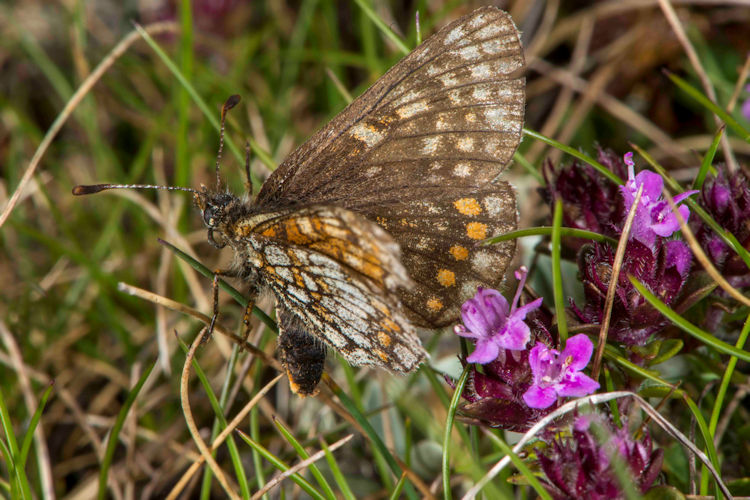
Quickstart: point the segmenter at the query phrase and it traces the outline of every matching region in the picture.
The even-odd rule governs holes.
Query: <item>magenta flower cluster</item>
[[[632,478],[638,493],[643,494],[651,489],[658,477],[663,462],[664,454],[662,449],[654,450],[649,433],[645,430],[639,439],[633,437],[626,427],[618,428],[611,420],[596,414],[579,416],[573,423],[569,433],[559,434],[550,440],[550,444],[537,455],[543,473],[542,484],[555,500],[578,498],[592,500],[612,499],[625,497],[620,480],[613,471],[612,458],[615,454]],[[598,428],[598,434],[593,428]],[[603,440],[600,435],[606,436]]]
[[[537,340],[531,350],[526,353],[531,337],[531,329],[525,320],[529,313],[540,308],[543,299],[539,298],[522,306],[518,305],[528,271],[523,267],[515,273],[519,284],[511,306],[497,290],[479,288],[475,296],[462,306],[463,325],[456,326],[454,331],[457,335],[475,340],[475,350],[466,358],[467,362],[488,365],[488,370],[503,371],[509,356],[517,361],[522,355],[526,358],[530,372],[526,380],[511,380],[512,384],[495,385],[496,393],[492,396],[511,400],[523,389],[520,395],[526,406],[533,409],[544,409],[553,405],[559,397],[579,397],[589,394],[598,389],[599,384],[582,372],[590,360],[593,349],[593,343],[583,333],[569,339],[562,353]]]
[[[673,237],[680,227],[678,216],[662,196],[663,180],[658,174],[645,170],[635,174],[632,153],[628,153],[621,159],[609,151],[599,150],[598,160],[619,176],[627,171],[627,183],[613,191],[613,184],[591,167],[576,162],[554,173],[548,173],[548,198],[563,200],[564,223],[571,219],[577,222],[571,227],[589,230],[615,238],[620,238],[625,220],[635,201],[637,193],[641,192],[628,240],[611,315],[608,339],[629,346],[644,346],[668,324],[667,320],[641,296],[627,277],[635,277],[668,305],[673,307],[683,291],[692,263],[692,254],[684,242]],[[578,263],[586,301],[581,308],[571,302],[572,311],[583,324],[601,324],[605,310],[605,302],[614,263],[614,247],[599,243],[577,244],[572,247],[578,252]],[[688,207],[680,203],[697,191],[691,191],[673,197],[679,214],[687,223],[690,215]],[[591,191],[582,198],[578,185],[586,185]]]
[[[661,176],[648,170],[644,170],[635,175],[634,168],[633,153],[629,152],[624,155],[624,160],[628,168],[628,180],[621,189],[624,202],[625,214],[631,210],[637,193],[642,186],[642,194],[635,212],[630,238],[637,240],[650,248],[654,248],[658,238],[669,237],[679,229],[680,225],[676,214],[672,212],[667,201],[662,199],[663,181]],[[687,206],[679,204],[689,196],[699,192],[695,190],[686,192],[674,197],[674,203],[677,207],[680,215],[686,223],[689,218],[689,210]]]

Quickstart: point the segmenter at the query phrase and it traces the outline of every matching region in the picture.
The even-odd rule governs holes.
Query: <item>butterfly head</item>
[[[235,212],[233,208],[237,206],[240,202],[238,198],[230,193],[209,191],[204,185],[201,190],[194,193],[194,199],[197,206],[200,209],[203,222],[208,230],[208,241],[217,248],[223,248],[228,242],[226,237],[227,229],[231,221],[229,219],[231,214]]]

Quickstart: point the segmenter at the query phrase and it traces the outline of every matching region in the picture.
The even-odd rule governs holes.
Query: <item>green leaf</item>
[[[140,391],[156,365],[157,360],[144,371],[135,385],[129,392],[127,397],[120,410],[112,428],[108,435],[106,449],[101,464],[97,497],[102,500],[106,497],[108,472],[111,466],[114,455],[119,439],[119,434],[125,422],[126,418]]]

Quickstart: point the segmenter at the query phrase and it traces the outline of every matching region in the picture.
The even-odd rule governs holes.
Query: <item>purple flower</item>
[[[543,171],[547,186],[541,192],[542,196],[551,203],[558,199],[563,201],[563,226],[582,229],[614,237],[619,235],[622,222],[624,220],[622,202],[618,186],[589,165],[576,160],[569,165],[554,169],[551,162],[547,161],[544,166]],[[620,156],[607,149],[597,148],[597,160],[621,178],[627,174],[627,169]],[[574,250],[578,250],[586,240],[575,238],[564,238],[563,243]]]
[[[672,211],[667,201],[661,199],[663,180],[659,174],[645,170],[634,176],[634,163],[632,159],[633,153],[629,152],[624,155],[624,160],[628,167],[628,180],[621,190],[624,201],[625,214],[629,212],[634,203],[636,194],[641,186],[644,186],[635,215],[631,232],[630,238],[638,240],[650,248],[654,248],[657,238],[670,236],[679,229],[679,223],[677,217]],[[674,204],[678,205],[684,199],[699,191],[689,191],[674,197]],[[681,204],[678,208],[680,214],[686,222],[689,217],[689,210],[687,206]]]
[[[741,109],[741,113],[744,118],[749,121],[750,121],[750,97],[743,102]],[[746,92],[750,92],[750,85],[746,85],[745,90]]]
[[[642,439],[635,439],[626,427],[619,429],[609,420],[597,414],[580,416],[574,421],[570,433],[558,433],[538,455],[539,462],[544,475],[541,479],[544,486],[555,499],[584,498],[591,500],[601,500],[625,497],[620,482],[612,466],[612,457],[616,456],[628,468],[637,491],[643,494],[649,490],[657,478],[663,462],[663,450],[653,450],[652,443],[648,431],[644,429]],[[598,438],[602,433],[594,433],[594,425],[609,436],[604,442]]]
[[[546,408],[550,406],[556,401],[558,396],[565,397],[579,397],[587,395],[599,388],[599,384],[589,377],[581,372],[589,362],[593,351],[593,345],[586,335],[580,334],[569,338],[562,353],[555,349],[551,349],[541,343],[537,343],[532,349],[529,355],[529,362],[533,376],[533,384],[522,397],[530,408]]]
[[[627,275],[632,275],[669,306],[673,307],[687,280],[692,261],[692,255],[686,244],[679,240],[665,240],[660,238],[655,242],[656,248],[651,249],[637,239],[628,241],[612,309],[608,339],[629,346],[644,346],[652,336],[670,323],[659,311],[652,307],[630,282]],[[584,247],[579,254],[578,263],[586,301],[582,311],[573,303],[572,310],[583,323],[600,324],[603,319],[605,300],[611,279],[614,256],[614,251],[610,246],[596,243]]]
[[[521,307],[517,307],[521,292],[526,279],[527,270],[522,266],[516,273],[516,277],[520,282],[510,310],[507,301],[497,290],[478,288],[476,295],[462,305],[462,317],[464,325],[457,325],[454,330],[457,335],[475,339],[476,345],[474,352],[467,358],[467,362],[485,364],[497,359],[501,349],[517,351],[524,350],[530,339],[530,329],[524,321],[527,314],[541,305],[542,299],[537,299]]]
[[[718,173],[716,177],[708,177],[703,184],[700,203],[719,225],[736,236],[741,245],[746,248],[750,247],[750,195],[750,179],[740,170],[729,174],[725,165],[718,165]],[[699,240],[716,267],[726,275],[733,276],[747,274],[747,268],[742,261],[716,233],[702,223],[698,228],[694,227]]]
[[[703,185],[699,202],[720,226],[734,235],[739,243],[746,249],[750,249],[750,186],[750,179],[741,169],[730,173],[725,165],[720,163],[717,167],[717,175],[707,177]],[[732,286],[739,288],[750,287],[750,273],[742,258],[712,229],[700,220],[693,220],[692,228],[698,240],[712,262]],[[710,331],[717,330],[725,312],[724,307],[709,306],[703,326]],[[713,294],[724,299],[727,293],[722,290],[716,290]]]

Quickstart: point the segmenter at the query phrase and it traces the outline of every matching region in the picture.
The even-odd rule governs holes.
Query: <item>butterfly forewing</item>
[[[396,65],[332,121],[297,150],[268,178],[256,200],[260,206],[280,206],[319,203],[345,207],[381,224],[403,248],[406,267],[418,286],[401,294],[411,319],[422,326],[442,326],[456,319],[460,303],[472,295],[478,285],[497,286],[513,254],[513,243],[490,248],[476,246],[478,240],[516,228],[515,195],[507,184],[491,184],[511,158],[520,141],[524,110],[524,58],[517,30],[507,13],[487,6],[443,28]]]

